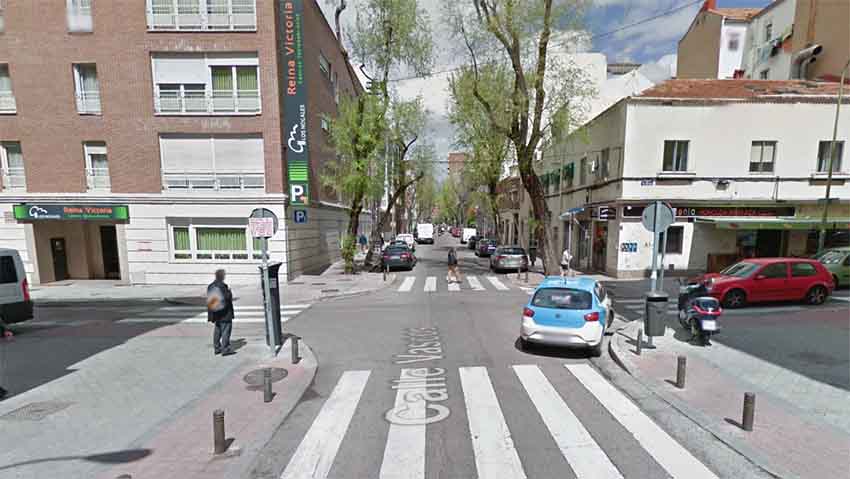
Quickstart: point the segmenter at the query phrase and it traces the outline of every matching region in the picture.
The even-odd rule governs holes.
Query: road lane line
[[[485,290],[485,289],[477,277],[478,276],[467,276],[467,279],[470,286],[474,291],[481,291]]]
[[[831,296],[830,298],[836,300],[847,302],[850,302],[850,297]]]
[[[498,290],[509,290],[509,288],[502,283],[497,277],[493,276],[487,276],[487,280]]]
[[[482,367],[460,367],[459,372],[466,409],[478,476],[481,479],[523,479],[527,478],[516,450],[486,369]]]
[[[622,475],[609,459],[542,372],[537,365],[515,365],[513,368],[553,438],[578,479],[592,478],[605,479],[623,479]]]
[[[461,290],[460,285],[459,283],[453,282],[449,282],[448,285],[448,290],[451,292],[458,292]]]
[[[426,429],[426,422],[420,424],[399,424],[391,423],[384,453],[379,479],[422,479],[425,475]],[[408,383],[398,389],[395,401],[395,409],[400,410],[404,409],[406,417],[415,418],[426,418],[426,402],[423,396],[427,393],[425,381],[421,381],[421,386],[413,387],[414,383]],[[413,369],[401,369],[401,378],[414,376]]]
[[[426,278],[424,289],[425,292],[432,292],[436,291],[436,277],[434,276],[430,276]]]
[[[594,396],[623,427],[630,432],[641,445],[667,472],[674,479],[717,479],[717,476],[655,423],[630,400],[587,364],[564,364],[565,368]]]
[[[410,292],[415,282],[416,278],[417,277],[409,276],[404,279],[403,283],[399,286],[398,291],[399,292]]]
[[[367,383],[371,371],[345,371],[301,442],[281,476],[281,479],[324,479],[328,476],[339,448]]]

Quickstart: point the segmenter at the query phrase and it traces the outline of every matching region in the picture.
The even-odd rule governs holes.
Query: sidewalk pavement
[[[711,347],[704,348],[690,345],[686,342],[687,334],[677,328],[667,328],[665,336],[653,338],[656,349],[644,349],[640,357],[636,353],[637,330],[643,327],[642,321],[633,321],[618,330],[609,343],[609,350],[613,358],[631,375],[664,401],[763,469],[781,478],[807,478],[846,477],[850,466],[850,416],[847,412],[850,407],[850,393],[810,379],[727,347],[715,341]],[[756,392],[754,430],[746,433],[740,426],[744,392]],[[687,357],[686,387],[680,390],[674,386],[678,354]]]
[[[234,325],[234,344],[238,350],[235,356],[213,356],[209,326],[196,324],[150,325],[100,324],[76,328],[61,328],[15,337],[14,341],[0,345],[7,366],[6,374],[27,374],[26,365],[34,361],[62,366],[55,379],[0,402],[0,478],[37,479],[51,477],[191,479],[196,478],[245,477],[254,459],[311,384],[317,368],[316,359],[307,344],[299,343],[302,360],[294,366],[290,361],[289,341],[275,360],[270,357],[261,329]],[[285,368],[289,375],[274,384],[275,397],[271,403],[263,403],[263,392],[250,387],[244,378],[247,373],[265,367]],[[215,409],[225,410],[226,437],[231,439],[227,454],[213,456],[212,414]],[[62,360],[73,347],[97,349],[65,367]],[[95,347],[108,342],[108,348]]]
[[[102,280],[69,280],[31,288],[32,296],[36,304],[45,306],[84,303],[120,303],[150,301],[167,301],[179,304],[203,304],[205,300],[205,285],[130,285],[116,281]],[[369,293],[392,284],[396,275],[390,272],[385,281],[382,273],[361,272],[354,275],[345,275],[343,262],[336,262],[320,275],[302,275],[287,283],[281,283],[281,304],[313,303],[318,301]],[[263,305],[259,276],[256,282],[251,284],[230,284],[235,296],[236,306],[248,306]]]

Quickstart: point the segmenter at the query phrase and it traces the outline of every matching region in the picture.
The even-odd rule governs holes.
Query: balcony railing
[[[111,183],[108,168],[87,168],[86,170],[88,190],[111,190]]]
[[[264,173],[234,172],[164,172],[163,177],[163,189],[173,191],[230,191],[265,190]]]
[[[180,91],[160,91],[155,100],[156,112],[160,114],[230,114],[234,113],[247,114],[255,114],[261,111],[259,90],[240,90],[236,92],[229,90],[221,91],[215,90],[210,93],[205,91],[184,91],[181,95]]]
[[[9,168],[0,170],[0,176],[2,176],[2,186],[4,190],[26,190],[26,180],[24,170],[25,168],[11,167]]]
[[[0,113],[16,113],[16,103],[14,95],[11,91],[0,91]]]
[[[208,30],[224,30],[245,31],[256,30],[256,12],[245,10],[244,12],[224,13],[210,13],[202,12],[178,13],[171,10],[147,10],[148,30],[185,30],[189,31]]]
[[[77,109],[79,113],[101,113],[101,105],[100,96],[98,91],[84,91],[77,94]]]

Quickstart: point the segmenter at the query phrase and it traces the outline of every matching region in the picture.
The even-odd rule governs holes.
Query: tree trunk
[[[545,275],[553,274],[557,269],[557,256],[554,250],[554,246],[550,241],[547,233],[550,229],[550,214],[541,183],[532,166],[533,151],[517,148],[517,152],[522,152],[517,155],[521,179],[524,187],[529,195],[532,208],[532,215],[535,221],[536,228],[534,234],[537,240],[536,256],[542,259]]]
[[[363,205],[363,195],[356,195],[351,204],[350,211],[348,235],[356,239],[358,236],[360,214],[362,213]]]
[[[500,217],[499,210],[498,187],[498,183],[491,183],[488,186],[488,195],[490,203],[491,212],[493,216],[494,236],[497,240],[501,241],[500,230]]]

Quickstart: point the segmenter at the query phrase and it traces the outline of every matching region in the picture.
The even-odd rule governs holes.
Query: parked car
[[[797,300],[803,300],[810,304],[823,304],[835,287],[832,274],[819,261],[801,258],[755,258],[739,262],[718,273],[705,274],[696,280],[705,285],[709,295],[719,299],[725,308],[735,308],[744,306],[748,303]]]
[[[468,238],[466,242],[467,247],[471,250],[475,250],[478,241],[478,237],[473,235]]]
[[[496,248],[490,257],[490,271],[499,272],[503,270],[513,270],[524,271],[528,269],[528,258],[524,249],[518,246],[502,246]]]
[[[475,253],[477,257],[490,257],[492,253],[496,250],[497,246],[497,241],[493,239],[480,239],[477,241]]]
[[[0,248],[0,317],[5,323],[9,324],[22,322],[33,318],[33,303],[31,299],[26,273],[19,252],[13,249]]]
[[[837,287],[846,286],[850,286],[850,247],[841,247],[827,250],[817,258],[833,276],[833,281]]]
[[[544,344],[558,346],[588,348],[592,357],[601,356],[604,332],[609,326],[613,316],[604,286],[596,280],[587,277],[569,278],[554,276],[545,278],[536,289],[523,310],[520,334],[520,342],[523,349],[528,349],[531,344]]]
[[[405,242],[410,249],[415,252],[415,248],[416,242],[414,236],[411,234],[398,234],[396,237],[396,241],[400,240]]]
[[[411,271],[416,264],[417,260],[413,252],[405,245],[395,245],[395,244],[386,248],[382,256],[382,265],[391,269],[396,268],[403,268]]]

